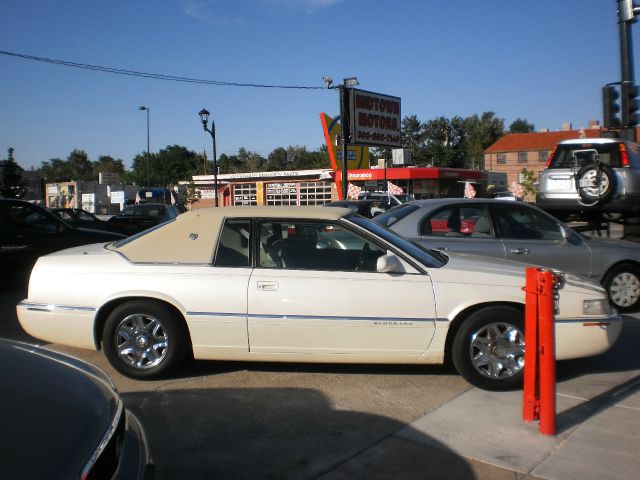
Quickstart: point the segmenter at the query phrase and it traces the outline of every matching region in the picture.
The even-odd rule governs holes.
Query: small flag
[[[525,193],[524,191],[524,187],[519,183],[515,181],[513,181],[510,189],[511,193],[517,198],[521,198],[523,197]]]
[[[403,193],[403,189],[400,187],[388,181],[387,184],[387,189],[389,194],[396,195],[400,195]]]
[[[349,183],[348,187],[347,196],[350,199],[358,199],[360,192],[361,192],[361,188],[354,184]]]
[[[464,197],[465,198],[475,198],[476,194],[476,190],[470,182],[465,182]]]

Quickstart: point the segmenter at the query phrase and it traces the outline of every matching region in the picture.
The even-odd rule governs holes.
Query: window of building
[[[506,154],[504,153],[501,153],[497,154],[497,164],[506,164]]]
[[[544,150],[538,152],[538,159],[539,163],[546,163],[547,160],[549,156],[549,151],[544,151]]]
[[[293,182],[277,182],[273,183],[265,183],[266,196],[267,200],[266,205],[297,205],[298,193],[297,184]]]
[[[299,185],[299,191],[300,205],[322,205],[331,201],[331,182],[319,182],[301,182]]]
[[[518,152],[518,157],[517,162],[520,164],[526,164],[527,162],[528,157],[527,152]]]
[[[256,193],[257,189],[255,183],[248,183],[246,184],[240,184],[234,185],[233,189],[234,193],[234,205],[257,205],[257,197]]]

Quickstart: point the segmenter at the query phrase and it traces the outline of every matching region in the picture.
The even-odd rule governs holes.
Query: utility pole
[[[640,8],[634,6],[632,0],[616,0],[618,17],[620,48],[621,76],[621,91],[620,100],[622,129],[620,134],[623,139],[635,142],[637,141],[636,127],[638,122],[637,113],[639,105],[636,98],[638,91],[634,79],[634,70],[631,25],[636,22],[636,14],[640,13]]]

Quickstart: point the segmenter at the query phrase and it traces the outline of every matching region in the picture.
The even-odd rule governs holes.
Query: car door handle
[[[511,254],[520,255],[525,255],[529,254],[529,249],[525,248],[513,248],[515,249],[511,249],[510,252]]]
[[[279,286],[278,282],[272,281],[258,281],[257,284],[257,289],[261,291],[277,291]]]

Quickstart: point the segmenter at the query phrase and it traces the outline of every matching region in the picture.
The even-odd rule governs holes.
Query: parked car
[[[388,203],[386,198],[383,200],[377,199],[355,200],[341,200],[330,202],[323,205],[326,207],[335,207],[348,208],[354,212],[359,214],[367,218],[371,218],[392,208],[396,204]]]
[[[503,200],[514,201],[520,200],[512,193],[507,191],[504,191],[500,192],[496,192],[493,196],[492,198]]]
[[[523,322],[525,270],[521,264],[424,249],[347,209],[316,207],[226,207],[193,210],[162,226],[113,244],[79,247],[40,258],[30,275],[29,296],[16,306],[20,324],[32,337],[80,348],[102,349],[114,368],[135,379],[161,377],[176,368],[188,353],[196,359],[352,363],[406,363],[439,364],[449,357],[465,379],[482,388],[501,389],[517,387],[521,382],[524,362]],[[622,327],[621,317],[610,307],[603,287],[585,278],[567,274],[559,292],[556,322],[556,355],[559,360],[595,355],[607,350],[615,341]],[[351,236],[355,239],[334,245],[322,240],[323,231]]]
[[[123,210],[109,219],[107,223],[111,228],[115,228],[119,231],[127,235],[132,235],[173,219],[177,217],[181,212],[173,205],[156,203],[144,203],[125,206]]]
[[[0,339],[0,377],[2,381],[2,407],[0,411],[0,468],[3,478],[100,479],[122,478],[131,479],[151,478],[152,468],[144,431],[139,421],[124,405],[109,377],[97,368],[74,358],[31,345]]]
[[[414,199],[411,195],[405,194],[394,195],[387,192],[381,191],[368,191],[366,192],[361,192],[357,198],[361,200],[366,199],[373,199],[383,201],[392,205],[393,207]]]
[[[82,209],[72,208],[48,208],[49,211],[63,220],[70,225],[75,227],[88,228],[99,230],[114,231],[114,227],[109,226],[108,222],[97,217],[93,214]]]
[[[410,202],[377,217],[373,220],[399,234],[428,248],[434,248],[452,252],[466,252],[541,265],[589,277],[601,283],[607,291],[611,304],[622,311],[634,311],[640,309],[640,244],[619,240],[586,237],[535,206],[521,202],[513,203],[500,200],[446,198]]]
[[[0,198],[0,282],[4,284],[25,282],[33,266],[39,256],[74,246],[119,240],[125,237],[121,234],[84,228],[74,228],[55,215],[36,205],[21,200]]]
[[[539,180],[539,192],[536,198],[536,205],[562,219],[566,219],[570,214],[582,211],[589,213],[619,214],[626,217],[636,217],[640,215],[640,145],[620,139],[600,138],[566,140],[559,143],[549,158],[546,169],[541,172]]]

